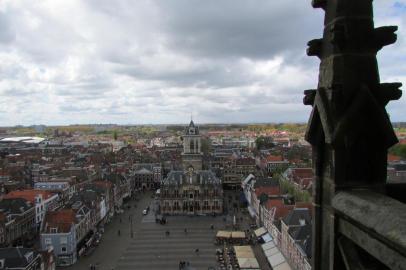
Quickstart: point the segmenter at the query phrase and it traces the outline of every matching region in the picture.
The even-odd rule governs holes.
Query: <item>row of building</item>
[[[293,184],[298,180],[291,176],[296,175],[295,171],[302,171],[304,168],[293,168],[291,174],[285,179],[275,177],[271,178],[260,178],[250,175],[242,182],[242,188],[250,215],[254,218],[258,226],[264,228],[272,238],[274,243],[286,259],[286,260],[293,269],[302,270],[311,270],[311,242],[312,206],[311,202],[303,202],[297,201],[289,194],[284,192],[281,186],[281,181],[289,181]]]

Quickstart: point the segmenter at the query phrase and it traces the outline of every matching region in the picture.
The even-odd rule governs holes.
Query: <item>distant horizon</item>
[[[0,126],[0,128],[14,128],[23,127],[28,128],[37,126],[54,127],[82,126],[106,126],[110,125],[117,126],[186,126],[190,123],[181,122],[183,123],[156,123],[134,124],[130,124],[132,123],[127,124],[107,123],[97,123],[77,124],[79,123],[73,124],[49,125],[45,124],[19,125],[9,126]],[[286,124],[290,124],[307,125],[307,122],[202,122],[194,121],[196,125],[200,126],[209,125],[271,125]],[[406,124],[406,121],[391,121],[392,124]]]
[[[20,125],[19,124],[12,126],[0,126],[0,128],[5,128],[28,127],[43,126],[50,127],[54,127],[77,126],[105,126],[109,125],[120,126],[186,126],[190,123],[181,122],[183,123],[153,123],[137,124],[133,124],[129,123],[129,124],[105,123],[101,123],[71,124],[52,125],[44,124]],[[253,125],[266,125],[273,124],[271,125],[284,124],[297,124],[304,125],[308,122],[202,122],[194,121],[196,125]],[[403,123],[402,121],[398,123]]]

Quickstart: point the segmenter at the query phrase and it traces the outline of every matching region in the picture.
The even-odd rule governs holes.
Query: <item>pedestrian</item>
[[[199,252],[199,249],[196,249],[195,252],[197,256]]]
[[[122,235],[121,234],[121,231],[119,229],[118,231],[118,236]]]
[[[122,222],[122,218],[121,217],[119,221],[120,221],[121,224]]]
[[[185,227],[184,232],[186,235],[187,233],[187,229]]]
[[[93,265],[91,263],[89,266],[90,270],[93,270]]]
[[[212,223],[210,228],[211,228],[212,231],[214,229],[214,225]]]

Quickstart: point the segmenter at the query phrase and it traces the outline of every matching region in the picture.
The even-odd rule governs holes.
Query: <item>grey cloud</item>
[[[279,53],[294,50],[302,51],[304,46],[308,39],[321,32],[322,27],[317,28],[313,27],[322,21],[321,13],[313,10],[308,2],[291,0],[279,1],[262,1],[258,0],[246,1],[236,1],[232,0],[220,1],[178,0],[180,1],[159,1],[162,14],[164,27],[170,34],[168,38],[170,46],[175,49],[179,49],[196,56],[215,57],[244,57],[260,59],[269,58]]]
[[[302,105],[303,90],[316,87],[319,64],[319,59],[305,56],[306,41],[322,36],[323,11],[312,8],[309,1],[286,0],[224,0],[220,1],[180,0],[163,1],[159,0],[118,0],[113,3],[109,0],[62,1],[36,2],[24,0],[5,0],[5,12],[0,14],[0,93],[7,116],[1,124],[31,124],[38,120],[50,124],[115,122],[120,123],[173,123],[186,121],[192,110],[198,122],[260,122],[307,121],[310,109]],[[405,78],[405,18],[389,1],[374,1],[377,25],[396,24],[400,26],[397,43],[382,50],[378,55],[382,81],[400,80],[406,83]],[[393,120],[404,120],[405,98],[388,106]]]
[[[10,20],[6,13],[1,11],[0,12],[0,46],[2,42],[6,44],[12,42],[15,38],[15,34],[12,29],[11,27]]]

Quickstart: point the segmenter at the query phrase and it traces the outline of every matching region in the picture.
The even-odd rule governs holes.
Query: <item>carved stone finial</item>
[[[397,36],[395,32],[399,29],[398,28],[397,26],[385,26],[383,27],[375,28],[374,31],[374,40],[377,51],[381,49],[385,46],[395,43],[397,39]]]
[[[327,3],[327,0],[312,0],[312,6],[315,8],[322,8],[324,9]]]
[[[311,105],[313,106],[316,94],[317,89],[307,89],[309,90],[304,90],[304,93],[305,97],[303,99],[303,104],[306,105]]]
[[[307,51],[307,55],[310,56],[316,56],[320,58],[322,46],[322,39],[313,39],[307,43],[308,46]]]
[[[399,98],[402,96],[402,92],[399,88],[403,85],[399,82],[394,82],[396,83],[381,83],[380,85],[379,98],[382,103],[382,105],[386,106],[389,102],[389,101],[401,99]]]

